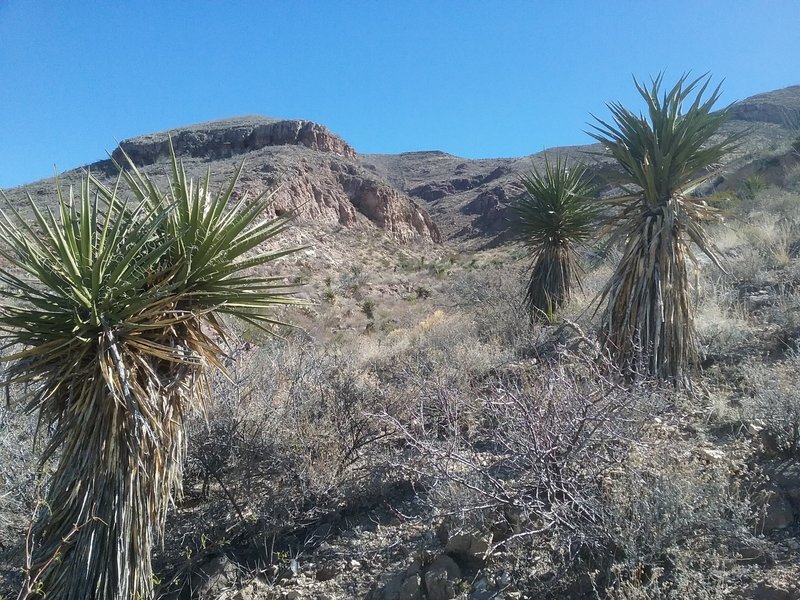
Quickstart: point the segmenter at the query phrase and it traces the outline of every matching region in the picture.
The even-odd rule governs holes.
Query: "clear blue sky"
[[[124,138],[197,122],[245,114],[310,119],[324,124],[364,153],[439,149],[466,157],[523,156],[551,146],[584,143],[589,112],[605,115],[605,102],[618,100],[635,106],[631,75],[646,79],[666,68],[668,81],[688,70],[724,78],[725,103],[800,82],[800,0],[580,0],[518,1],[508,0],[234,1],[91,1],[0,0],[0,188],[51,176],[54,164],[64,170],[101,159]]]

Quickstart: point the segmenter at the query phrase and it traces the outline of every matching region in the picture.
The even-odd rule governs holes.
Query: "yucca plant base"
[[[696,359],[697,348],[692,316],[691,291],[687,274],[688,247],[677,222],[671,216],[681,212],[674,207],[664,206],[641,216],[638,230],[630,236],[621,261],[614,272],[607,294],[608,303],[603,316],[601,333],[603,344],[618,365],[630,378],[653,376],[672,383],[678,388],[689,388],[691,384],[689,374],[691,365]]]
[[[560,308],[571,298],[573,291],[573,286],[577,280],[577,258],[573,249],[568,247],[550,246],[541,250],[531,269],[525,299],[525,304],[532,320],[550,320],[556,312]]]
[[[202,376],[200,355],[186,348],[187,340],[203,335],[199,321],[190,318],[179,326],[170,326],[168,330],[111,342],[103,333],[90,351],[92,364],[86,366],[87,378],[56,392],[72,398],[60,421],[54,437],[65,439],[44,508],[40,541],[34,559],[34,568],[42,569],[39,587],[47,598],[147,598],[152,595],[154,576],[149,558],[163,528],[170,498],[180,489],[184,452],[184,412],[196,406],[202,390],[195,389]],[[186,358],[193,357],[197,364],[143,357],[137,349],[141,344],[165,345],[185,348]],[[122,388],[122,403],[105,386],[110,379]],[[57,596],[46,593],[50,590],[60,591]],[[134,565],[128,557],[139,557]],[[190,322],[196,331],[189,333]]]

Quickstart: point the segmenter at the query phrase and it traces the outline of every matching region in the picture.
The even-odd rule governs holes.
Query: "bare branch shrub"
[[[672,400],[643,382],[636,388],[622,388],[606,363],[565,353],[550,363],[535,362],[488,379],[472,401],[457,388],[430,390],[426,402],[444,401],[447,427],[429,428],[424,402],[418,405],[416,417],[403,422],[389,415],[383,416],[405,440],[411,454],[401,467],[424,485],[429,500],[452,528],[490,531],[494,551],[518,557],[517,583],[541,594],[567,593],[583,577],[593,574],[596,590],[646,573],[677,589],[684,568],[719,540],[746,534],[745,524],[750,516],[748,499],[732,483],[731,469],[716,470],[689,456],[689,444],[675,444],[677,425],[670,424]],[[460,420],[465,413],[452,410],[453,405],[470,408],[470,428]]]
[[[457,306],[476,315],[475,322],[477,336],[481,341],[496,343],[511,349],[518,354],[528,354],[537,337],[536,332],[543,328],[531,324],[522,306],[521,298],[525,296],[525,272],[521,267],[501,273],[492,270],[486,271],[466,271],[456,276],[450,284],[449,295],[457,300]]]
[[[0,594],[5,588],[17,590],[21,582],[19,569],[23,568],[24,549],[20,546],[30,522],[25,518],[37,507],[36,479],[42,474],[39,465],[39,453],[32,443],[36,432],[36,418],[30,415],[23,414],[0,403],[0,490]],[[45,430],[39,434],[46,435]]]
[[[225,496],[240,519],[266,515],[273,523],[292,519],[308,508],[335,505],[333,499],[348,494],[364,474],[353,470],[367,448],[385,435],[367,415],[381,402],[381,392],[340,349],[323,350],[313,346],[302,346],[294,340],[276,340],[263,347],[238,351],[231,381],[217,380],[215,399],[207,411],[207,421],[199,419],[192,423],[188,453],[190,481],[205,495],[214,488]]]
[[[800,398],[797,394],[797,390],[800,385],[800,349],[792,348],[786,351],[784,360],[768,367],[761,362],[752,361],[741,368],[742,378],[741,387],[744,396],[741,400],[740,410],[742,419],[757,422],[766,428],[766,435],[762,438],[771,447],[765,449],[772,452],[777,451],[789,457],[800,457]]]

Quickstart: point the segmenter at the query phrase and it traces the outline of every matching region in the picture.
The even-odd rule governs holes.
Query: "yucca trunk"
[[[64,409],[48,451],[61,454],[45,503],[46,510],[34,563],[41,570],[40,579],[46,598],[69,600],[152,598],[154,582],[151,559],[156,535],[162,532],[170,498],[179,491],[185,452],[184,413],[197,402],[196,383],[203,379],[198,355],[185,345],[198,333],[200,322],[191,318],[194,328],[182,323],[146,337],[105,331],[96,343],[97,359],[85,372],[94,372],[88,378],[63,383],[51,379],[51,393],[62,396]],[[176,348],[176,355],[168,360],[136,352],[140,344]]]
[[[573,282],[577,280],[574,251],[565,244],[559,245],[549,245],[542,248],[531,270],[525,301],[531,320],[543,318],[549,319],[567,302],[572,295]]]
[[[603,342],[623,371],[632,377],[646,375],[673,382],[678,387],[685,388],[690,387],[689,366],[698,357],[687,267],[687,233],[683,228],[679,204],[674,198],[665,203],[654,208],[644,207],[638,221],[630,230],[623,256],[612,277],[608,292],[608,304],[603,316],[602,329]]]

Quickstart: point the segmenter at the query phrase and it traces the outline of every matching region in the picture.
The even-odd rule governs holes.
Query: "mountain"
[[[506,238],[509,226],[508,207],[520,190],[519,177],[533,166],[541,166],[545,156],[558,154],[587,163],[601,191],[612,189],[616,166],[603,156],[599,145],[560,147],[523,157],[472,160],[437,151],[413,152],[394,155],[360,153],[324,126],[307,120],[283,120],[257,116],[248,116],[210,122],[132,138],[122,142],[109,159],[86,167],[111,180],[117,172],[113,161],[123,162],[123,151],[147,173],[160,178],[168,171],[169,139],[191,175],[202,176],[208,168],[218,180],[230,175],[244,160],[240,189],[253,193],[276,188],[273,212],[295,211],[299,223],[383,230],[400,242],[440,242],[447,240],[481,245]],[[797,162],[789,144],[800,134],[800,85],[754,96],[733,105],[726,132],[745,132],[740,148],[726,160],[726,173],[715,182],[717,188],[735,187],[754,173],[780,185],[782,176]],[[51,196],[52,180],[45,180],[6,192],[10,197],[19,199],[27,192],[38,198]],[[78,168],[61,176],[65,183],[76,182],[82,170]]]

